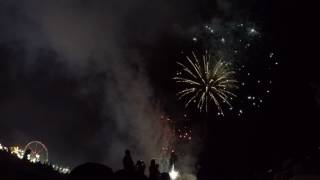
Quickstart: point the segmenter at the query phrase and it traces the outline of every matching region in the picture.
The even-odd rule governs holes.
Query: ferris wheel
[[[24,153],[26,153],[29,149],[29,154],[27,156],[28,160],[29,160],[34,163],[39,162],[43,163],[48,162],[48,150],[47,148],[42,142],[38,141],[30,141],[24,148]]]

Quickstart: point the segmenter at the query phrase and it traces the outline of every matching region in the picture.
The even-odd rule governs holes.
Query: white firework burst
[[[208,105],[212,100],[216,106],[219,113],[223,115],[222,104],[227,104],[231,109],[232,107],[231,103],[232,97],[237,97],[233,92],[233,90],[238,88],[237,84],[238,82],[234,77],[235,71],[232,70],[231,65],[219,59],[215,56],[210,55],[207,51],[202,57],[201,63],[193,51],[192,53],[192,58],[186,57],[188,63],[184,64],[179,62],[177,64],[181,67],[181,71],[178,71],[177,76],[173,78],[179,84],[183,84],[183,89],[177,93],[179,100],[184,98],[186,100],[185,107],[188,107],[190,103],[195,103],[200,112],[205,108],[206,113],[208,110]]]

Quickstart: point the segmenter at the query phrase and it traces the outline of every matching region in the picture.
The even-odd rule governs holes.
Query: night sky
[[[123,150],[130,147],[134,156],[145,158],[153,157],[157,142],[152,140],[160,138],[157,121],[162,114],[180,120],[186,112],[190,117],[192,126],[199,126],[204,115],[195,110],[185,109],[183,103],[176,98],[177,86],[173,79],[177,70],[176,61],[182,61],[186,56],[180,52],[203,51],[207,48],[205,41],[194,42],[192,37],[201,36],[195,32],[206,24],[248,23],[254,24],[261,36],[254,44],[254,49],[243,54],[238,63],[246,63],[253,75],[272,81],[271,93],[265,99],[260,108],[252,108],[236,102],[245,112],[241,119],[230,115],[220,119],[215,113],[208,113],[213,121],[209,123],[211,142],[203,145],[203,149],[219,155],[212,155],[209,159],[216,162],[221,171],[248,172],[253,169],[263,171],[276,167],[289,157],[304,156],[313,152],[320,146],[318,126],[320,96],[317,51],[314,28],[316,20],[310,5],[287,2],[267,1],[211,0],[117,1],[82,0],[60,1],[34,1],[0,0],[0,142],[7,145],[23,145],[32,140],[39,140],[48,146],[50,161],[73,167],[87,161],[99,162],[119,167]],[[271,51],[279,64],[271,71],[264,71],[262,58],[270,56]],[[247,97],[247,94],[259,94],[260,89],[255,84],[248,84],[245,89],[239,90],[240,96]],[[240,81],[247,81],[248,77],[239,76]]]

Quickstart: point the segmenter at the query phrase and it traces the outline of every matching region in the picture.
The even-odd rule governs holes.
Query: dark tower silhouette
[[[176,163],[178,159],[178,158],[175,152],[173,151],[172,150],[170,157],[170,161],[169,159],[170,163],[169,161],[170,165],[169,163],[170,167],[169,165],[170,169],[174,163],[175,165]]]

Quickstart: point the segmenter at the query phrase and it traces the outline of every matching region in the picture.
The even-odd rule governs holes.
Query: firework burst
[[[177,93],[179,99],[185,99],[185,107],[188,107],[190,103],[195,103],[197,108],[201,111],[205,110],[207,113],[209,104],[213,101],[216,106],[219,113],[223,115],[222,104],[225,104],[232,108],[231,102],[232,98],[237,96],[233,92],[234,89],[238,88],[237,83],[238,81],[234,79],[235,70],[234,72],[229,64],[219,59],[215,56],[211,56],[207,51],[202,57],[202,61],[200,61],[193,51],[192,53],[192,58],[186,57],[188,63],[184,64],[179,62],[177,64],[181,67],[181,71],[177,73],[177,76],[173,78],[179,84],[183,84],[183,89]]]

